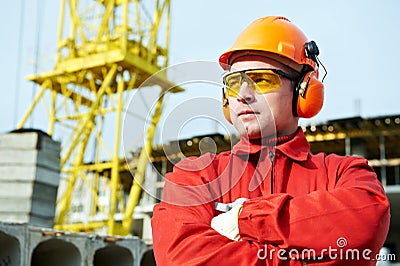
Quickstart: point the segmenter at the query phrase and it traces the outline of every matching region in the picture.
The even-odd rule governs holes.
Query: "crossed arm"
[[[214,202],[203,203],[195,206],[180,206],[164,202],[155,206],[152,222],[154,251],[158,265],[277,265],[284,262],[288,265],[302,265],[301,261],[305,260],[312,263],[313,258],[303,256],[295,260],[281,261],[285,250],[296,249],[300,254],[303,249],[314,249],[317,257],[323,261],[332,260],[328,257],[324,258],[324,250],[331,246],[337,248],[336,243],[338,238],[345,238],[348,244],[345,248],[371,249],[373,254],[377,253],[383,244],[387,233],[389,220],[388,208],[389,204],[381,186],[372,170],[360,159],[350,161],[338,167],[338,179],[335,188],[329,191],[315,191],[303,196],[293,197],[286,193],[279,193],[250,199],[243,204],[242,210],[238,218],[238,224],[240,235],[240,241],[232,240],[222,235],[211,227],[211,221],[216,215],[214,208]],[[178,169],[168,177],[175,183],[179,183],[190,186],[196,186],[205,181],[201,177],[192,176],[200,173],[188,173]],[[185,194],[184,190],[179,191],[166,185],[163,197],[168,198],[178,194],[181,199],[189,197],[193,198],[193,190]],[[367,265],[367,261],[358,261],[351,264]],[[197,199],[201,199],[203,195],[196,195]],[[266,254],[266,250],[275,250]]]

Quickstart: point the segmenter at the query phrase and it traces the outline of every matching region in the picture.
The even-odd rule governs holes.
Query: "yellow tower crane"
[[[62,137],[62,143],[60,164],[62,177],[67,180],[66,188],[58,198],[55,222],[55,229],[92,232],[100,228],[106,229],[108,234],[116,234],[125,235],[130,233],[134,209],[140,198],[141,188],[144,178],[156,126],[161,114],[165,92],[178,92],[182,90],[167,79],[165,72],[152,76],[168,65],[170,14],[170,0],[156,0],[152,3],[138,0],[100,0],[94,1],[62,0],[59,24],[56,65],[52,71],[28,77],[28,79],[40,85],[40,89],[18,127],[22,129],[40,101],[45,103],[48,116],[48,134],[53,135],[57,126],[70,128],[68,135]],[[138,87],[150,77],[153,77],[147,86],[159,86],[160,95],[155,106],[151,122],[147,130],[146,140],[138,158],[130,188],[122,188],[120,173],[130,168],[121,154],[121,135],[122,115],[126,107],[126,94]],[[72,218],[71,203],[77,182],[84,183],[91,196],[93,217],[101,211],[103,219],[88,219],[76,222]],[[113,113],[115,124],[112,148],[107,148],[102,126],[103,119]],[[109,195],[109,207],[105,208],[97,201],[99,197],[99,178],[104,178],[104,173],[110,173],[108,179]],[[96,142],[94,161],[88,162],[85,157],[87,153],[89,140]],[[108,151],[108,160],[100,159],[101,148]],[[117,223],[115,217],[117,211],[124,215]],[[149,5],[154,13],[150,16]]]

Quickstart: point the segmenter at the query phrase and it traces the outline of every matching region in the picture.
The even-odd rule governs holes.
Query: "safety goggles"
[[[282,83],[281,76],[290,80],[295,81],[296,79],[288,74],[280,70],[276,69],[247,69],[249,70],[231,72],[224,75],[223,78],[223,83],[225,88],[228,95],[232,97],[237,97],[240,91],[243,82],[247,82],[247,83],[257,94],[262,94],[274,91],[280,88]]]

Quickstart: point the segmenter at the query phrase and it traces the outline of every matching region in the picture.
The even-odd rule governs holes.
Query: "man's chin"
[[[258,139],[270,136],[274,136],[276,135],[275,128],[274,126],[273,127],[269,126],[262,128],[260,128],[260,124],[257,120],[256,122],[252,121],[248,121],[236,120],[233,124],[240,135],[247,138],[248,139]],[[270,123],[273,125],[275,124]]]
[[[261,134],[247,134],[247,138],[251,140],[260,139],[262,137]]]
[[[257,139],[266,138],[276,137],[276,132],[273,130],[265,130],[261,132],[260,130],[254,131],[248,130],[246,131],[247,137],[247,138],[253,140]]]

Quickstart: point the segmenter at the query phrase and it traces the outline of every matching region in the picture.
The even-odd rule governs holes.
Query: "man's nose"
[[[248,103],[246,104],[253,102],[255,98],[254,92],[255,94],[255,92],[251,87],[248,82],[249,81],[244,81],[241,86],[237,99],[239,102]]]

